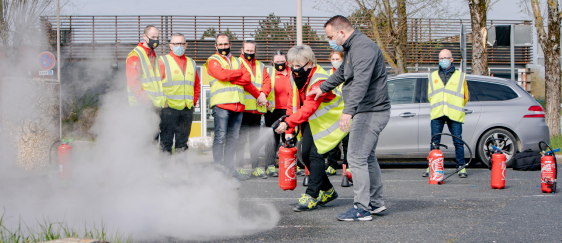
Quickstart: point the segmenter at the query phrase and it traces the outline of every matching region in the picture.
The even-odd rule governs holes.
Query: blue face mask
[[[176,56],[180,57],[184,54],[185,48],[182,46],[173,46],[173,52]]]
[[[339,45],[337,45],[337,40],[339,37],[339,32],[336,38],[336,40],[329,41],[329,44],[332,49],[338,51],[343,51],[343,46]]]
[[[442,69],[444,70],[450,67],[450,60],[448,59],[441,59],[443,60],[439,60],[439,64]]]

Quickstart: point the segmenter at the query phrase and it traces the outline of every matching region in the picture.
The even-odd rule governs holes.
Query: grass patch
[[[549,144],[552,149],[562,148],[562,135],[557,135],[559,136],[551,136],[550,139],[550,144]],[[561,155],[562,155],[562,151],[554,154]],[[548,148],[547,149],[548,151]]]
[[[121,243],[124,242],[133,242],[131,236],[126,236],[117,230],[114,232],[108,232],[106,228],[107,226],[102,221],[100,226],[95,224],[90,228],[85,224],[83,229],[71,226],[64,222],[50,222],[47,218],[37,222],[36,226],[31,227],[20,219],[17,228],[10,228],[5,224],[6,219],[4,213],[0,218],[0,242],[5,243],[16,243],[41,242],[67,238],[82,238],[97,239],[103,242]]]

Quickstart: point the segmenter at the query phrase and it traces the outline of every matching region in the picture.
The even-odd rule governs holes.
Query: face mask
[[[255,53],[253,54],[249,54],[244,52],[243,54],[245,59],[249,61],[254,59],[255,57]]]
[[[450,60],[448,59],[441,59],[443,60],[439,60],[439,64],[441,68],[445,70],[445,69],[449,68],[450,64]]]
[[[147,37],[148,39],[148,43],[147,43],[150,48],[153,49],[157,48],[159,44],[159,40],[157,40],[151,39]]]
[[[284,71],[286,68],[286,63],[283,63],[279,64],[275,63],[274,65],[276,70],[279,71]]]
[[[333,66],[333,67],[337,69],[341,66],[342,62],[340,61],[333,61],[331,62]]]
[[[308,79],[309,73],[310,75],[311,68],[305,71],[304,68],[305,67],[302,67],[297,69],[291,68],[295,83],[296,84],[298,89],[302,89],[306,83]]]
[[[218,48],[218,53],[224,56],[227,56],[230,52],[230,48],[226,48],[222,49]]]
[[[339,45],[337,45],[337,40],[339,37],[339,32],[336,38],[336,40],[329,41],[329,44],[332,49],[338,51],[343,51],[343,46]]]
[[[176,56],[180,57],[184,54],[185,48],[182,46],[173,46],[173,52]]]

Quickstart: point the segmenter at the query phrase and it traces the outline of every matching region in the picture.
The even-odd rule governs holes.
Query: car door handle
[[[416,113],[406,112],[407,113],[403,113],[399,115],[400,117],[407,118],[416,116]]]
[[[467,114],[471,114],[475,111],[472,110],[464,109],[464,113]]]

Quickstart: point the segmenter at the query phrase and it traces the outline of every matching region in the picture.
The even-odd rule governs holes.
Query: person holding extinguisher
[[[469,93],[464,73],[454,68],[452,53],[448,50],[444,48],[439,55],[439,69],[428,75],[428,97],[431,107],[431,111],[430,115],[431,121],[431,134],[433,138],[432,143],[440,143],[441,135],[433,136],[442,132],[445,124],[447,124],[448,128],[452,135],[462,139],[462,125],[465,119],[464,107],[468,101],[469,97]],[[456,138],[452,138],[455,149],[457,168],[464,166],[465,162],[464,146],[462,141]],[[467,172],[464,168],[458,172],[459,177],[463,178],[467,178]],[[421,176],[425,177],[429,176],[429,166]]]
[[[306,96],[307,93],[318,88],[328,77],[328,73],[318,65],[312,49],[306,45],[299,45],[291,48],[287,55],[291,67],[290,86],[286,87],[290,90],[287,111],[288,116],[276,129],[276,133],[285,133],[286,140],[296,136],[302,143],[302,158],[310,173],[310,179],[308,187],[293,210],[297,212],[306,211],[317,209],[319,205],[324,205],[338,197],[337,193],[330,182],[325,172],[324,154],[335,147],[347,133],[340,130],[338,124],[344,106],[344,102],[339,89],[324,93],[316,101],[314,96]]]

